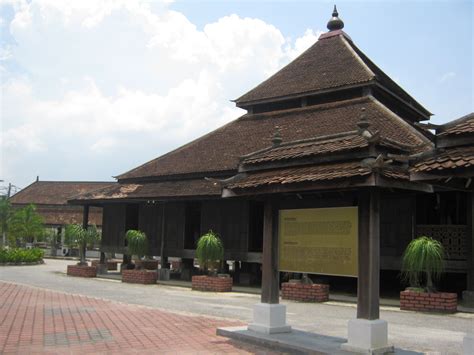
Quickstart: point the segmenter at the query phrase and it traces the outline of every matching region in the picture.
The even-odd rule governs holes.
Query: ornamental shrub
[[[38,262],[43,260],[44,253],[42,249],[36,248],[28,249],[16,248],[12,248],[8,249],[4,248],[0,248],[0,263],[10,263],[33,262]]]
[[[209,232],[202,236],[200,238],[197,243],[196,254],[199,264],[199,266],[207,272],[208,271],[212,274],[216,272],[220,262],[222,262],[224,257],[224,249],[223,244],[221,240],[217,234],[210,230]]]
[[[402,276],[404,280],[409,283],[412,288],[423,288],[430,292],[435,291],[433,280],[438,280],[444,271],[445,267],[444,254],[444,247],[440,242],[429,237],[423,236],[411,241],[404,253],[402,259]]]

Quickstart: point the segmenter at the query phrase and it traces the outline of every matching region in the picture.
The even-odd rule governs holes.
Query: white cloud
[[[9,73],[7,82],[2,85],[2,178],[24,185],[37,174],[52,179],[99,179],[118,174],[182,144],[231,120],[244,113],[228,101],[241,95],[314,43],[320,33],[310,30],[294,41],[285,38],[277,28],[261,20],[230,15],[223,17],[199,30],[183,14],[169,9],[166,4],[132,1],[45,1],[15,2],[15,15],[8,28],[17,45],[9,46],[4,59],[22,70]]]
[[[448,73],[444,73],[439,79],[439,82],[442,83],[444,83],[450,80],[456,76],[456,73],[454,72],[446,72]]]

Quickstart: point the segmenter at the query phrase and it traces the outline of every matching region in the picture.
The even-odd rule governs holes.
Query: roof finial
[[[343,22],[338,16],[338,12],[336,6],[337,5],[334,5],[334,9],[332,14],[332,18],[329,21],[327,25],[327,27],[329,30],[330,31],[340,30],[344,27],[344,23]]]
[[[276,130],[272,139],[273,147],[276,147],[280,145],[283,139],[282,138],[280,133],[280,129],[277,125],[276,128],[275,126]]]

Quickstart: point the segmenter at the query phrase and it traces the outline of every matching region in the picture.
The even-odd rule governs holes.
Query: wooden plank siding
[[[102,237],[101,246],[101,251],[119,252],[123,252],[125,244],[124,242],[125,232],[125,212],[126,204],[111,204],[103,207]]]

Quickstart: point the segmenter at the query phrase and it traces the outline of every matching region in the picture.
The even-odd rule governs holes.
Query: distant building
[[[37,180],[11,197],[10,200],[11,204],[14,209],[19,209],[34,203],[38,212],[43,218],[46,227],[57,228],[58,234],[61,234],[63,226],[70,224],[82,223],[83,210],[81,206],[73,206],[67,204],[67,200],[80,194],[93,192],[96,190],[104,188],[114,184],[110,182],[85,182],[63,181],[39,181]],[[91,207],[89,213],[89,218],[90,224],[94,224],[98,226],[102,225],[102,207]]]

